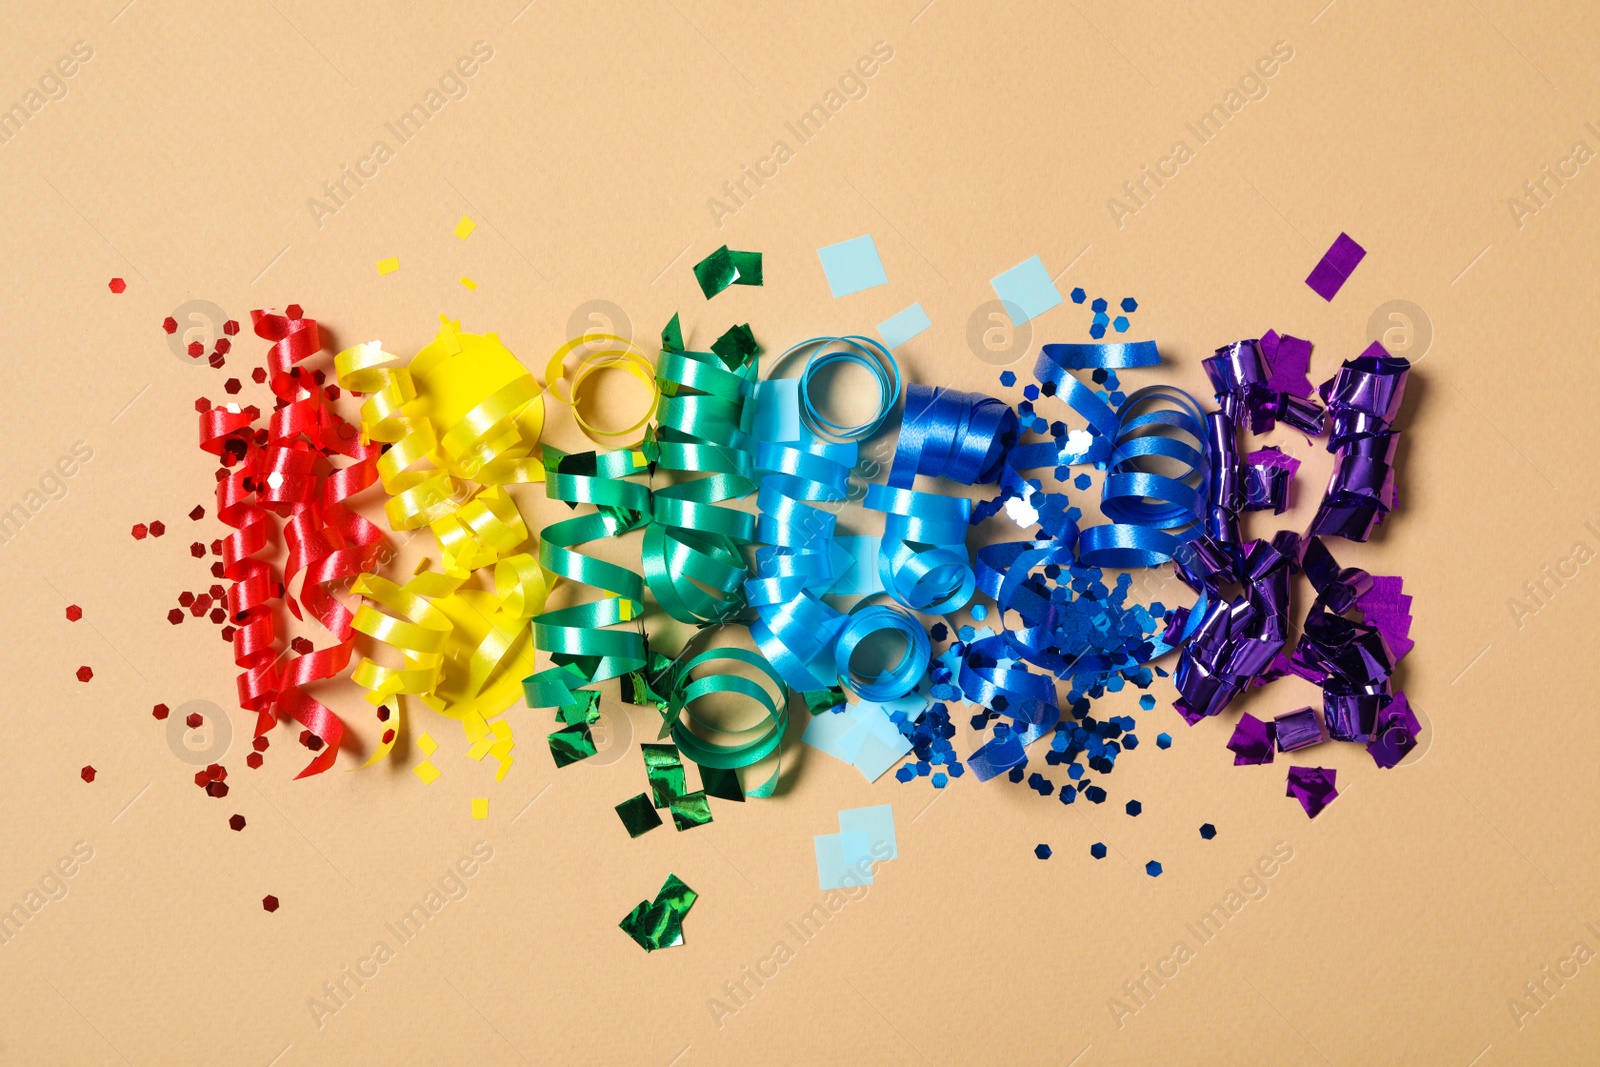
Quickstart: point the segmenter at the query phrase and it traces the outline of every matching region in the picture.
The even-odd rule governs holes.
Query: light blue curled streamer
[[[916,492],[913,487],[916,475],[943,477],[968,485],[995,480],[1018,429],[1015,413],[997,398],[913,384],[907,388],[905,410],[888,485],[869,485],[864,506],[885,513],[885,528],[879,554],[879,572],[886,592],[898,602],[920,613],[943,614],[961,610],[970,600],[976,584],[965,542],[973,511],[969,497]]]
[[[791,357],[803,353],[809,354],[799,379],[800,416],[808,429],[824,440],[836,443],[852,443],[869,439],[878,433],[898,405],[902,390],[902,380],[898,366],[889,350],[872,338],[856,335],[838,337],[816,337],[796,344],[779,356],[769,369],[768,378],[775,377],[779,368]],[[813,399],[813,382],[816,375],[825,369],[841,365],[859,366],[872,375],[878,392],[877,409],[872,418],[858,425],[836,423],[820,413]]]
[[[795,691],[810,692],[843,683],[865,699],[886,700],[902,696],[916,686],[927,668],[929,649],[925,630],[907,611],[890,605],[861,604],[848,616],[821,599],[848,570],[852,558],[834,540],[836,516],[812,503],[844,500],[858,451],[854,443],[825,443],[801,428],[796,441],[759,440],[756,446],[755,470],[759,478],[757,538],[768,545],[756,551],[756,575],[745,584],[746,600],[757,616],[749,627],[754,642],[786,683]],[[853,656],[868,637],[888,628],[905,638],[905,652],[894,666],[875,674],[856,669]],[[785,425],[784,415],[794,415],[798,394],[773,390],[772,418],[756,418],[768,425]]]
[[[1187,393],[1172,386],[1150,386],[1128,396],[1118,412],[1119,425],[1107,462],[1107,472],[1102,489],[1101,511],[1110,523],[1085,529],[1079,539],[1079,561],[1092,566],[1118,568],[1153,567],[1170,560],[1181,544],[1202,532],[1209,470],[1205,416],[1199,404]],[[1172,473],[1156,473],[1162,466]]]

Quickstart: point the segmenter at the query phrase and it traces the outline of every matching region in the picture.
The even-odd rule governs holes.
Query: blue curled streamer
[[[917,686],[927,668],[930,652],[927,634],[917,619],[899,607],[862,602],[848,615],[821,600],[851,565],[851,556],[835,543],[836,516],[812,503],[846,499],[849,475],[858,455],[853,443],[829,443],[810,437],[799,441],[759,441],[756,447],[755,470],[759,477],[757,537],[767,545],[756,552],[756,575],[745,583],[746,598],[757,617],[750,623],[751,638],[790,688],[806,693],[843,683],[864,699],[887,700],[902,696]],[[906,650],[895,665],[875,674],[860,670],[852,663],[856,652],[871,635],[888,630],[903,636]]]
[[[792,356],[804,352],[810,352],[799,379],[800,416],[807,428],[820,438],[835,443],[852,443],[869,439],[879,432],[900,401],[902,381],[898,366],[889,350],[876,340],[858,335],[837,337],[817,337],[798,343],[787,350],[772,364],[768,377],[774,377],[779,367]],[[820,371],[841,364],[860,366],[872,375],[878,391],[878,405],[875,415],[865,422],[853,426],[834,422],[821,414],[812,399],[812,381]]]
[[[917,475],[944,477],[968,485],[994,480],[1017,433],[1017,419],[1010,407],[994,397],[918,385],[908,386],[902,426],[887,485],[869,485],[864,506],[886,514],[878,565],[884,588],[893,599],[915,611],[939,615],[960,610],[970,601],[976,584],[965,541],[973,510],[969,497],[916,492],[913,487]]]
[[[1103,483],[1101,510],[1110,523],[1084,529],[1079,542],[1079,561],[1092,566],[1118,568],[1151,567],[1169,561],[1182,543],[1203,532],[1209,474],[1206,415],[1192,396],[1174,387],[1161,385],[1143,388],[1128,396],[1118,412],[1118,426],[1107,460],[1107,473]],[[1151,468],[1162,462],[1178,474],[1162,474]]]

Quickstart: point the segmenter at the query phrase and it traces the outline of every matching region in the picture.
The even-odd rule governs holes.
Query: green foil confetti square
[[[747,365],[751,358],[759,354],[761,350],[748,324],[731,326],[711,347],[714,354],[718,355],[729,369],[736,371]]]
[[[712,821],[712,815],[707,795],[703,790],[673,798],[670,803],[670,809],[675,827],[680,832],[687,829],[704,825]]]
[[[685,772],[677,749],[673,744],[656,744],[644,743],[641,747],[655,808],[666,807],[675,799],[687,793]]]
[[[653,901],[641,901],[618,926],[647,952],[683,944],[682,922],[699,895],[671,873]]]
[[[693,270],[705,297],[709,299],[733,284],[760,286],[763,282],[762,254],[758,252],[733,251],[724,245],[696,264]]]
[[[684,350],[684,341],[679,316],[676,312],[670,321],[661,333],[662,348],[667,351],[680,352]]]
[[[563,705],[556,710],[558,720],[569,725],[592,725],[600,719],[599,707],[600,693],[594,690],[580,690],[575,695],[578,699],[570,704]]]
[[[730,250],[730,256],[738,274],[734,281],[735,284],[750,286],[763,286],[763,258],[760,252]]]
[[[736,771],[732,769],[713,768],[701,765],[700,769],[703,791],[708,796],[731,801],[742,802],[746,799]]]
[[[805,692],[801,694],[809,713],[813,716],[828,712],[832,712],[834,708],[844,705],[846,701],[841,687],[831,687],[827,689]]]
[[[661,825],[663,821],[652,805],[647,795],[641,793],[615,806],[615,810],[628,832],[631,838],[635,838]]]
[[[550,734],[547,739],[551,753],[558,769],[594,755],[598,752],[587,724],[569,726]]]

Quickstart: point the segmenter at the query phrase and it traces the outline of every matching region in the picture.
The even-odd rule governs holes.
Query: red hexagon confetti
[[[190,511],[188,517],[192,520],[197,521],[204,517],[205,513],[205,509],[202,505],[198,505]]]
[[[198,713],[191,713],[185,720],[187,726],[191,729],[197,729],[203,724],[204,720],[202,715]]]
[[[110,280],[109,285],[110,291],[114,294],[122,294],[126,289],[126,282],[121,277],[115,277]]]
[[[78,667],[76,676],[79,681],[85,683],[89,682],[93,676],[92,670],[88,665]]]
[[[93,766],[87,765],[82,768],[80,773],[83,781],[87,783],[93,783],[97,772]]]
[[[248,754],[246,760],[247,766],[253,769],[259,769],[263,764],[263,756],[258,752],[253,752]]]
[[[278,910],[279,904],[278,898],[274,895],[268,895],[263,898],[262,905],[267,912],[274,912]]]
[[[82,608],[74,604],[68,606],[65,610],[65,614],[68,621],[76,622],[82,619],[83,615]]]
[[[156,537],[161,537],[165,532],[165,525],[159,519],[150,523],[148,528],[151,536]]]
[[[241,831],[246,827],[246,819],[240,814],[235,814],[230,817],[229,822],[230,828],[237,832]]]
[[[225,322],[223,326],[223,330],[224,334],[230,337],[236,335],[240,331],[240,326],[238,322],[230,319]]]
[[[170,713],[169,707],[163,703],[158,703],[153,706],[152,713],[154,718],[158,720],[163,720],[167,719]]]
[[[170,623],[174,625],[182,624],[184,618],[184,614],[182,608],[173,608],[167,614],[167,618]]]
[[[132,527],[131,532],[133,538],[137,540],[144,540],[148,534],[148,527],[142,523],[137,523]]]
[[[178,325],[174,317],[168,316],[163,321],[163,328],[166,334],[171,335],[176,333]]]

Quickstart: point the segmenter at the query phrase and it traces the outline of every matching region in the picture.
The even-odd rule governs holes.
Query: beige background
[[[1596,534],[1593,336],[1596,178],[1582,168],[1519,226],[1507,202],[1583,142],[1600,150],[1593,6],[1488,0],[982,4],[963,0],[809,4],[474,2],[439,5],[109,2],[8,6],[0,39],[0,104],[19,102],[81,40],[94,54],[0,151],[2,506],[19,502],[78,440],[94,455],[0,552],[11,607],[0,626],[5,683],[0,902],[9,909],[81,841],[93,857],[0,953],[0,1043],[6,1063],[72,1063],[1023,1063],[1524,1064],[1589,1062],[1600,1030],[1600,970],[1590,962],[1519,1023],[1507,1003],[1583,944],[1599,951],[1593,648],[1597,579],[1585,565],[1519,625],[1508,602]],[[228,799],[206,798],[148,710],[155,701],[231,703],[233,668],[213,626],[163,620],[178,591],[211,583],[186,546],[222,530],[184,515],[210,496],[212,463],[195,449],[192,401],[260,362],[262,344],[244,336],[225,372],[182,365],[158,325],[187,299],[209,300],[245,322],[250,308],[301,302],[339,344],[375,337],[408,354],[432,337],[439,311],[494,332],[537,369],[587,300],[613,301],[645,340],[677,309],[698,344],[745,320],[771,350],[821,332],[863,331],[917,299],[935,323],[901,353],[911,379],[998,389],[966,338],[994,275],[1037,253],[1066,289],[1141,300],[1130,336],[1158,338],[1168,366],[1130,379],[1202,386],[1198,360],[1218,344],[1273,327],[1314,340],[1313,381],[1362,349],[1373,311],[1398,298],[1419,306],[1434,335],[1408,391],[1401,511],[1370,546],[1338,547],[1341,561],[1406,576],[1419,642],[1402,679],[1429,725],[1422,753],[1384,773],[1355,745],[1326,753],[1344,795],[1314,823],[1283,795],[1283,768],[1232,768],[1221,720],[1188,730],[1166,704],[1139,717],[1145,745],[1120,762],[1104,807],[1063,806],[1007,784],[870,785],[852,769],[803,750],[782,799],[716,807],[712,826],[627,840],[610,806],[643,787],[636,747],[654,715],[614,713],[602,759],[556,773],[542,744],[550,713],[513,709],[518,765],[498,787],[449,723],[425,718],[444,777],[426,789],[400,764],[300,782],[282,729],[262,771],[245,769],[247,718],[235,712]],[[834,829],[837,808],[893,802],[902,855],[805,945],[785,927],[819,902],[810,837]],[[468,888],[319,1030],[306,1000],[356,961],[480,839],[494,850]],[[1294,52],[1249,104],[1120,229],[1106,202],[1172,148],[1278,41]],[[615,927],[671,870],[700,892],[681,947],[646,956]],[[833,301],[813,249],[863,233],[875,235],[890,284]],[[688,268],[721,243],[766,253],[766,284],[703,300]],[[879,41],[894,54],[809,144],[785,130]],[[385,130],[481,40],[494,55],[408,144]],[[1277,847],[1293,855],[1209,944],[1186,930]],[[1301,280],[1340,229],[1370,250],[1343,293],[1326,305]],[[794,157],[718,228],[706,202],[783,139]],[[306,203],[382,138],[394,156],[319,227]],[[1195,956],[1120,1027],[1107,1003],[1182,940]],[[795,955],[732,1016],[710,1006],[782,939]],[[1032,340],[1087,340],[1088,309],[1066,304],[1040,318]],[[1298,706],[1311,692],[1284,681],[1245,705],[1263,715]],[[536,492],[517,495],[533,525],[561,514]],[[1316,453],[1298,491],[1314,496],[1327,462]],[[130,525],[166,522],[166,538],[133,542]],[[552,440],[575,445],[568,416],[552,413]],[[469,797],[492,796],[490,819],[470,821]],[[463,213],[480,223],[466,243],[449,232]],[[1105,700],[1101,715],[1133,708],[1132,693]]]

